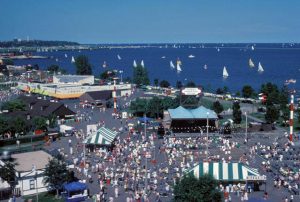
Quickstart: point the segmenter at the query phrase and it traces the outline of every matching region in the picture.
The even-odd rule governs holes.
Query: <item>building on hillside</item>
[[[174,133],[191,133],[206,132],[207,128],[207,123],[208,121],[209,131],[213,131],[217,129],[218,127],[218,117],[216,113],[212,110],[206,108],[202,106],[199,107],[194,109],[188,109],[181,106],[180,106],[175,109],[168,109],[168,110],[164,112],[164,125],[167,129],[171,129]]]
[[[88,104],[101,107],[101,106],[105,106],[106,102],[110,99],[112,98],[112,91],[108,90],[104,91],[97,91],[87,92],[80,96],[80,98],[79,98],[81,103]]]
[[[56,84],[68,84],[85,85],[83,84],[93,85],[94,83],[94,76],[92,75],[54,75],[53,78],[53,83]]]
[[[49,159],[52,159],[52,156],[44,151],[41,150],[39,151],[28,152],[24,153],[12,154],[11,157],[14,161],[16,163],[15,170],[16,178],[17,180],[17,184],[15,189],[19,191],[20,192],[22,196],[28,195],[32,195],[34,194],[48,191],[48,186],[43,183],[44,175],[45,168],[49,161]]]

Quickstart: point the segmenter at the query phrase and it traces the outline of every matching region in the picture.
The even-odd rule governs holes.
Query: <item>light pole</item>
[[[36,194],[36,198],[37,202],[39,201],[38,195],[37,180],[37,173],[36,166],[34,165],[32,165],[32,172],[34,173],[35,177],[35,182],[36,186],[35,184]]]
[[[145,142],[146,146],[145,159],[146,162],[145,163],[146,174],[145,179],[145,193],[143,194],[147,195],[147,191],[148,181],[147,176],[148,178],[148,172],[147,157],[147,142],[146,127],[146,114],[144,114],[144,131],[146,143]]]
[[[208,116],[209,118],[209,112],[207,112],[207,127],[206,125],[207,129],[206,133],[207,132],[206,134],[207,136],[206,145],[206,159],[208,162],[208,137],[209,123]]]
[[[245,138],[246,141],[246,145],[248,143],[248,139],[247,128],[247,112],[245,112],[246,125],[245,129],[245,133],[246,139]]]
[[[122,83],[122,78],[123,70],[120,70],[119,72],[121,77],[121,81]]]

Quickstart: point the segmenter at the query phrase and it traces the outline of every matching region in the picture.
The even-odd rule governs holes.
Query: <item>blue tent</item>
[[[86,190],[87,188],[86,184],[85,183],[77,182],[70,182],[72,183],[64,184],[63,186],[64,190],[66,190],[69,194],[69,192],[82,191]]]
[[[139,121],[142,123],[147,122],[145,123],[152,121],[153,119],[152,118],[144,117],[139,117],[138,120]]]

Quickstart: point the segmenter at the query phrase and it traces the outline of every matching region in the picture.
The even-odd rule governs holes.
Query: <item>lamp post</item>
[[[144,190],[145,193],[143,194],[147,195],[148,177],[147,179],[148,175],[148,171],[147,158],[147,148],[146,146],[145,158],[145,162],[146,160],[145,165],[146,172],[145,176],[146,174],[145,179],[145,192]],[[144,144],[147,144],[147,140],[146,129],[146,114],[144,114],[144,131],[146,143]]]
[[[248,127],[247,124],[247,112],[245,112],[246,125],[245,130],[245,139],[246,137],[245,141],[246,139],[246,145],[248,143],[248,139],[247,128]]]
[[[207,127],[206,125],[207,129],[206,134],[207,135],[206,146],[206,159],[208,162],[208,136],[209,124],[208,115],[209,117],[209,112],[207,112]]]
[[[39,201],[38,195],[37,180],[37,173],[36,166],[34,165],[32,165],[32,172],[34,173],[35,177],[35,184],[36,194],[36,198],[37,202]]]
[[[119,72],[121,77],[121,81],[122,83],[122,78],[123,70],[120,70]]]

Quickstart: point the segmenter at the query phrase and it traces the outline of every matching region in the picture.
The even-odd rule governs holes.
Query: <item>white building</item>
[[[53,83],[56,84],[70,84],[81,85],[86,84],[93,85],[94,83],[94,76],[92,75],[54,75],[53,78]]]
[[[49,159],[53,159],[51,155],[41,150],[37,151],[15,154],[11,156],[15,161],[17,163],[15,167],[18,184],[18,185],[15,187],[20,189],[21,195],[30,195],[38,193],[45,192],[48,190],[47,186],[43,184],[44,174],[45,168],[49,161]]]

